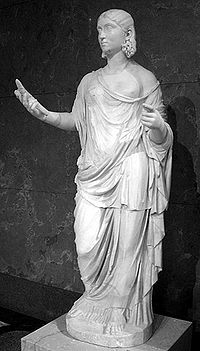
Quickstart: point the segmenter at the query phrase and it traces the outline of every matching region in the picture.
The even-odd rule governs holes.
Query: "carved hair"
[[[134,24],[134,21],[131,15],[127,12],[123,10],[119,9],[111,9],[104,12],[99,16],[98,21],[102,18],[107,18],[111,20],[117,24],[119,26],[120,26],[124,33],[128,34],[129,29],[130,30],[132,34],[132,36],[125,40],[124,44],[122,46],[122,50],[129,59],[132,55],[133,56],[136,51],[136,36]]]

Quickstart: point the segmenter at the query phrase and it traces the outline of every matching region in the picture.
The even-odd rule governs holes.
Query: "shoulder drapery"
[[[148,129],[143,127],[140,121],[142,110],[142,103],[146,102],[159,110],[164,119],[165,117],[161,91],[159,82],[144,96],[134,99],[109,91],[105,84],[101,75],[101,70],[89,74],[84,77],[79,86],[73,109],[73,114],[76,122],[76,126],[79,133],[82,151],[78,161],[79,170],[76,179],[78,190],[84,198],[99,207],[114,207],[119,208],[122,204],[127,206],[131,209],[140,209],[151,208],[154,212],[159,213],[165,210],[169,198],[170,184],[172,131],[166,122],[168,132],[165,141],[161,144],[155,144],[150,140]],[[141,204],[141,197],[136,190],[148,184],[148,189],[146,197]],[[136,161],[141,169],[143,179],[136,175],[134,165]]]

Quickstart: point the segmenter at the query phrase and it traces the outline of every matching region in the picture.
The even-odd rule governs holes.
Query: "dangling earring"
[[[136,42],[134,38],[132,38],[132,41],[130,38],[126,38],[123,44],[122,45],[122,51],[126,56],[128,58],[132,57],[135,54],[136,50]]]

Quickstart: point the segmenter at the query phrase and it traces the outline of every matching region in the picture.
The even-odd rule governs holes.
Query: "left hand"
[[[158,111],[153,107],[151,105],[143,103],[143,110],[141,120],[142,124],[150,129],[154,129],[163,130],[164,125],[165,123],[162,117]]]

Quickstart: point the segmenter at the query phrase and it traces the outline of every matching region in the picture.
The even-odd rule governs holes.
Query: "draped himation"
[[[160,111],[165,119],[162,98],[159,82],[144,96],[135,99],[110,91],[104,80],[101,69],[85,76],[79,86],[73,109],[73,114],[79,134],[81,145],[81,154],[78,160],[78,172],[75,179],[77,186],[75,217],[75,224],[76,244],[78,255],[78,261],[82,279],[85,286],[85,293],[75,304],[70,312],[71,316],[78,314],[89,320],[105,324],[109,322],[114,308],[122,311],[125,320],[136,325],[152,323],[152,288],[157,279],[158,273],[162,268],[162,240],[164,236],[163,213],[167,206],[169,195],[170,182],[172,131],[166,122],[167,131],[166,138],[162,144],[155,144],[150,138],[149,130],[140,123],[143,102],[150,104]]]

